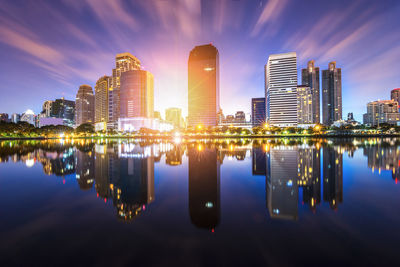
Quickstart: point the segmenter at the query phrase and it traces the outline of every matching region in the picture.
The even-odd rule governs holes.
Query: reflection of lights
[[[293,184],[292,180],[290,180],[287,182],[287,186],[291,187]]]
[[[273,213],[275,214],[279,214],[280,213],[279,209],[273,209]]]
[[[181,143],[181,138],[179,137],[175,137],[174,139],[174,143],[178,144]]]
[[[202,145],[200,143],[197,147],[198,152],[199,151],[202,151],[203,149]]]
[[[28,168],[32,167],[33,165],[34,167],[34,162],[35,164],[34,159],[27,159],[25,163]]]
[[[205,205],[205,207],[209,208],[213,208],[213,203],[211,202],[207,202]]]

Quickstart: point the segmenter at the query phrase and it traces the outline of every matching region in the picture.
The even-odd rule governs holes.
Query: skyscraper
[[[112,78],[109,76],[105,75],[97,80],[95,87],[95,122],[108,122],[109,96],[109,91],[112,90]]]
[[[297,110],[298,124],[312,124],[314,120],[313,113],[313,107],[314,109],[313,100],[313,96],[311,88],[308,86],[298,86],[297,89]]]
[[[267,121],[270,125],[282,127],[295,126],[297,125],[297,56],[295,52],[291,52],[289,53],[270,55],[267,63],[265,66],[265,84],[266,106],[266,115]]]
[[[109,91],[109,121],[112,122],[117,123],[118,119],[120,116],[120,84],[121,86],[120,80],[121,74],[126,71],[133,70],[139,70],[141,65],[140,60],[136,58],[136,57],[129,53],[122,53],[116,55],[116,67],[112,71],[112,91]]]
[[[314,60],[310,60],[307,65],[307,69],[302,69],[302,84],[311,88],[312,100],[312,122],[310,123],[320,123],[320,76],[319,67],[315,67],[315,63]]]
[[[76,96],[75,106],[76,112],[75,111],[76,119],[76,125],[78,126],[85,123],[93,123],[94,121],[94,115],[95,100],[93,92],[92,87],[88,85],[81,85]]]
[[[42,107],[42,113],[44,113],[46,117],[51,117],[51,114],[53,106],[54,101],[46,100],[48,101],[45,101]]]
[[[400,88],[395,88],[397,89],[393,89],[391,92],[391,99],[395,101],[399,104],[399,107],[398,108],[400,112]]]
[[[51,112],[51,117],[60,118],[64,119],[64,125],[66,125],[72,127],[75,125],[75,101],[67,100],[63,98],[59,99],[56,99],[53,104]]]
[[[166,109],[165,114],[165,120],[170,123],[174,125],[174,127],[179,128],[183,127],[182,126],[182,112],[180,108],[172,108],[174,107]]]
[[[217,48],[210,44],[206,45],[196,46],[190,53],[188,63],[188,126],[196,126],[198,125],[213,126],[217,125],[217,114],[220,108],[219,95],[219,54]]]
[[[322,70],[322,79],[323,101],[322,103],[323,107],[323,124],[330,125],[334,122],[342,119],[342,93],[341,72],[341,68],[336,68],[336,62],[330,62],[327,70]]]
[[[120,97],[120,118],[134,118],[136,117],[153,118],[154,114],[154,80],[153,76],[150,72],[143,70],[132,70],[124,72],[121,76]]]
[[[251,118],[253,126],[262,125],[266,122],[266,109],[265,98],[252,98],[252,105],[251,110],[252,108]]]

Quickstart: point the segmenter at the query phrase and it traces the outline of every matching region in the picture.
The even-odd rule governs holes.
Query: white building
[[[295,52],[291,52],[289,53],[270,55],[267,63],[265,66],[265,84],[266,106],[266,118],[268,123],[273,126],[286,127],[297,125],[297,56]]]
[[[33,111],[29,109],[24,113],[22,115],[20,121],[24,121],[29,123],[30,124],[35,125],[35,115]]]

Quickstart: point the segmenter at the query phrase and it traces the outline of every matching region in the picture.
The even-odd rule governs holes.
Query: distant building
[[[165,112],[165,121],[170,123],[175,126],[173,127],[180,128],[183,126],[182,112],[181,109],[177,108],[167,108]]]
[[[139,70],[141,65],[140,60],[136,58],[136,57],[129,53],[122,53],[116,55],[116,67],[112,71],[112,91],[109,91],[109,121],[114,123],[116,125],[120,116],[120,88],[121,84],[120,80],[122,73],[132,70]]]
[[[265,66],[265,83],[266,105],[266,115],[267,121],[270,125],[282,127],[295,126],[297,125],[297,56],[295,52],[290,53],[270,55],[267,63]]]
[[[319,67],[315,67],[315,62],[316,61],[312,60],[307,63],[307,67],[306,69],[302,69],[302,85],[310,87],[312,98],[312,123],[316,124],[321,122],[320,121],[320,76]]]
[[[235,122],[240,123],[245,123],[246,121],[245,113],[242,111],[237,111],[235,114]]]
[[[190,53],[188,63],[188,126],[196,126],[198,125],[213,126],[217,125],[217,114],[220,108],[219,89],[219,54],[217,48],[210,44],[206,45],[196,46]]]
[[[107,123],[109,119],[109,93],[112,89],[112,78],[109,76],[105,75],[97,80],[95,87],[95,121],[96,123],[103,122]]]
[[[35,117],[36,117],[33,111],[29,109],[22,114],[20,122],[21,121],[28,122],[28,123],[34,125],[35,127]]]
[[[372,126],[376,126],[383,123],[392,124],[397,124],[400,120],[400,114],[398,108],[398,102],[393,100],[380,100],[376,101],[370,102],[367,105],[367,113],[363,115],[363,123]]]
[[[300,87],[300,84],[297,88],[297,112],[298,124],[313,124],[315,117],[314,118],[313,107],[314,107],[313,102],[313,96],[311,87],[302,85]]]
[[[60,118],[64,119],[64,125],[66,125],[72,127],[75,125],[75,101],[67,100],[63,98],[59,99],[56,99],[53,104],[51,113],[51,117]]]
[[[141,126],[136,123],[144,120],[140,120],[140,118],[153,120],[154,114],[154,80],[153,76],[150,72],[142,70],[133,70],[124,72],[121,76],[120,99],[120,118],[118,124],[118,129],[121,131],[135,131],[140,130]],[[150,124],[146,123],[142,127],[148,128]]]
[[[254,126],[258,126],[263,125],[266,121],[266,107],[265,98],[252,98],[252,108],[251,119],[252,123]]]
[[[38,127],[40,127],[52,125],[64,125],[64,120],[62,118],[44,117],[40,117]]]
[[[21,115],[16,113],[13,113],[11,116],[11,122],[16,123],[18,123],[20,121],[21,117]]]
[[[75,113],[76,119],[75,121],[77,126],[78,126],[85,123],[94,123],[95,112],[94,107],[95,109],[95,98],[94,96],[92,87],[88,85],[81,85],[76,96],[75,107],[76,111]]]
[[[395,101],[397,101],[397,102],[399,105],[399,112],[400,110],[400,88],[395,88],[397,89],[393,89],[391,92],[391,99]]]
[[[327,125],[331,125],[335,121],[342,120],[342,89],[341,72],[341,68],[336,68],[336,62],[330,62],[327,70],[322,70],[322,83],[323,97],[322,101],[323,113],[323,124]]]
[[[47,117],[51,117],[52,113],[53,105],[54,101],[48,100],[44,102],[42,106],[42,111],[45,115]]]
[[[9,120],[9,115],[6,113],[0,113],[0,121],[8,122]]]

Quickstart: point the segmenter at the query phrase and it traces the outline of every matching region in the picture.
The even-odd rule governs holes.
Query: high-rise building
[[[9,115],[6,113],[0,113],[0,121],[8,122],[9,120]]]
[[[95,122],[97,123],[99,122],[103,122],[107,123],[109,119],[108,113],[109,109],[109,93],[112,89],[112,78],[109,76],[104,75],[104,76],[98,79],[95,86]]]
[[[162,120],[161,114],[160,111],[154,111],[154,118],[157,119]]]
[[[297,88],[297,110],[298,124],[313,124],[314,120],[313,107],[314,109],[313,100],[313,96],[311,88],[309,86],[299,85]]]
[[[29,109],[22,114],[20,122],[21,121],[28,122],[30,124],[35,125],[35,119],[36,117],[33,111]]]
[[[196,126],[198,125],[213,126],[217,125],[217,114],[220,108],[219,93],[219,54],[217,48],[210,44],[206,45],[196,46],[190,53],[188,63],[188,126]]]
[[[310,60],[307,64],[307,68],[306,69],[302,69],[302,85],[304,85],[310,87],[312,96],[312,122],[310,123],[320,123],[320,74],[319,67],[315,67],[315,63],[314,60]]]
[[[42,106],[42,113],[44,113],[46,117],[51,117],[53,105],[54,101],[48,100],[44,102]]]
[[[341,68],[336,68],[336,62],[330,62],[327,70],[322,70],[322,83],[323,97],[322,101],[323,117],[323,124],[328,125],[332,125],[334,122],[342,119],[342,91],[341,72]]]
[[[63,98],[59,99],[56,99],[53,104],[51,112],[51,117],[60,118],[64,119],[64,125],[66,125],[72,127],[75,125],[75,101],[67,100]]]
[[[400,115],[398,107],[398,102],[394,100],[380,100],[376,101],[370,102],[367,105],[367,113],[363,115],[363,123],[368,125],[375,126],[383,123],[392,124],[397,124],[400,120]]]
[[[18,123],[20,121],[21,117],[21,115],[16,113],[13,113],[11,116],[11,122],[16,123]]]
[[[116,55],[116,67],[112,71],[112,91],[109,91],[109,121],[116,124],[120,116],[120,88],[121,84],[120,80],[122,72],[133,70],[139,70],[141,65],[140,60],[136,58],[136,57],[129,53],[122,53]]]
[[[266,107],[265,98],[252,98],[252,108],[251,119],[253,126],[257,126],[262,125],[266,122]]]
[[[391,92],[391,99],[395,101],[397,101],[397,102],[399,105],[399,112],[400,110],[400,88],[395,88],[397,89],[393,89]]]
[[[270,55],[267,63],[265,66],[265,84],[266,106],[266,115],[267,121],[270,125],[282,127],[295,126],[297,125],[297,56],[295,52],[291,52],[289,53]]]
[[[120,118],[134,118],[136,117],[153,118],[154,114],[154,80],[153,76],[150,72],[143,70],[130,70],[122,73],[121,77],[120,96]]]
[[[182,126],[182,112],[180,108],[172,108],[174,107],[166,109],[165,114],[165,118],[166,122],[168,122],[174,125],[174,127],[179,128],[183,127]]]
[[[94,116],[95,100],[93,92],[92,87],[88,85],[81,85],[76,96],[75,106],[76,110],[75,115],[76,115],[76,119],[75,121],[77,126],[78,126],[85,123],[94,123]]]
[[[245,123],[246,121],[245,113],[242,111],[237,111],[235,114],[235,122],[240,123]]]

